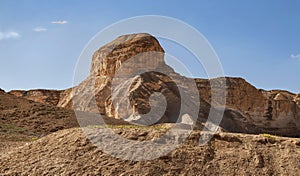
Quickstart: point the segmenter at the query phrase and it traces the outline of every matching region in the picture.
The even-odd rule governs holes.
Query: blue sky
[[[157,1],[127,0],[121,1],[113,0],[107,1],[93,0],[89,1],[69,0],[54,0],[50,1],[30,0],[0,0],[0,87],[6,90],[19,89],[47,88],[52,89],[64,89],[72,86],[74,72],[77,60],[82,50],[89,40],[98,32],[107,26],[120,20],[134,16],[147,15],[162,15],[180,19],[199,30],[208,40],[217,52],[222,63],[225,75],[244,78],[258,88],[268,89],[284,89],[300,94],[300,0],[283,1],[279,0],[265,0],[239,1],[235,0],[219,1],[212,0],[202,1],[198,0],[192,1],[181,1],[167,0]],[[201,68],[191,67],[196,77],[205,77]],[[166,44],[162,41],[163,46],[167,52],[176,54],[176,48]],[[187,65],[194,65],[189,60],[188,55],[184,55],[188,58],[179,58]],[[199,68],[199,74],[196,73]]]

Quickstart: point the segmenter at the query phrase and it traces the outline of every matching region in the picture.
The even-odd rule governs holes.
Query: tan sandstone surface
[[[199,119],[206,119],[213,103],[219,104],[211,100],[212,81],[215,87],[226,83],[226,109],[223,122],[221,125],[225,130],[234,132],[255,133],[268,133],[287,136],[300,136],[300,101],[299,94],[297,95],[286,91],[276,90],[269,91],[258,89],[241,78],[217,78],[209,80],[205,79],[192,79],[181,76],[173,71],[164,61],[164,51],[157,39],[150,35],[141,33],[121,36],[108,44],[100,48],[94,53],[89,77],[73,89],[68,89],[64,91],[35,90],[29,91],[11,91],[10,93],[20,97],[61,107],[72,108],[75,104],[75,109],[83,111],[94,112],[98,112],[113,118],[127,118],[134,114],[144,114],[150,112],[149,96],[155,92],[161,92],[166,97],[167,103],[166,112],[158,122],[173,122],[178,119],[180,107],[187,112],[195,110],[195,106],[199,106],[192,101],[187,101],[184,105],[180,104],[180,100],[179,88],[183,89],[188,94],[190,86],[191,80],[195,82],[200,96],[199,101],[200,103]],[[113,79],[118,81],[116,73],[121,66],[124,66],[122,76],[127,75],[134,74],[137,68],[145,66],[145,59],[147,66],[153,69],[164,70],[168,75],[155,72],[148,72],[128,78],[126,82],[121,82],[116,89],[114,96],[121,101],[115,103],[112,99],[112,81]],[[134,59],[134,63],[130,67],[126,66],[126,62]],[[181,84],[177,84],[172,78],[178,78]],[[161,102],[154,103],[154,107],[159,107]],[[74,101],[76,99],[81,101]]]

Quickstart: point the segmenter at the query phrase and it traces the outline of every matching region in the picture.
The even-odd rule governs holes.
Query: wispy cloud
[[[293,59],[299,59],[300,61],[300,54],[297,55],[291,54],[290,58],[291,57]]]
[[[41,27],[37,27],[33,29],[35,32],[43,32],[47,31],[47,28]]]
[[[0,32],[0,40],[11,39],[15,39],[21,37],[21,35],[19,33],[12,31],[8,32]]]
[[[55,24],[65,24],[69,22],[65,20],[60,20],[62,21],[53,21],[50,23]]]

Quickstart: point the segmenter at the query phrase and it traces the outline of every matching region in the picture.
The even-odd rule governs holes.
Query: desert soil
[[[278,137],[266,135],[250,135],[244,134],[222,133],[215,134],[210,142],[203,146],[199,146],[200,131],[193,131],[185,142],[176,149],[165,156],[149,161],[131,161],[119,159],[111,156],[105,153],[90,142],[83,133],[81,128],[73,128],[56,132],[35,141],[22,143],[16,147],[7,149],[1,152],[0,161],[0,172],[4,175],[299,175],[300,171],[300,139]],[[128,139],[141,141],[150,140],[164,134],[167,129],[123,127],[116,126],[114,132]]]

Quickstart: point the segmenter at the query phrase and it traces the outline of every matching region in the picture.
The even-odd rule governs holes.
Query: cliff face
[[[211,88],[210,81],[214,81],[216,85],[226,80],[226,109],[221,126],[224,130],[236,132],[255,133],[268,133],[291,136],[300,136],[300,94],[296,95],[285,91],[271,91],[259,90],[241,78],[228,78],[222,79],[218,78],[210,80],[202,79],[192,79],[183,77],[173,71],[174,70],[164,63],[164,51],[157,40],[152,36],[148,34],[134,34],[119,37],[110,43],[102,47],[94,53],[89,77],[79,85],[73,88],[73,94],[71,89],[63,91],[13,91],[12,94],[36,101],[51,104],[62,107],[72,108],[83,111],[97,112],[115,118],[124,118],[144,124],[156,122],[172,122],[176,121],[180,108],[184,108],[185,113],[189,114],[197,105],[194,100],[188,101],[182,105],[179,89],[189,96],[190,82],[195,81],[199,92],[200,110],[198,114],[201,120],[206,119],[210,109],[211,99]],[[151,95],[155,92],[162,93],[166,98],[167,107],[164,114],[155,113],[160,109],[161,99],[152,102],[150,109]],[[139,114],[144,114],[150,112],[152,108],[158,110],[153,113],[151,118],[156,117],[162,117],[162,119],[137,119],[132,115]],[[138,69],[143,69],[145,65],[153,70],[163,70],[165,74],[151,71],[140,74],[136,74]],[[174,82],[170,77],[180,79],[179,84]],[[215,105],[219,102],[213,102]],[[123,71],[119,74],[119,70]]]
[[[300,107],[299,94],[297,95],[291,93],[286,91],[277,90],[267,91],[258,89],[253,86],[241,78],[226,78],[226,108],[231,111],[238,112],[244,119],[237,118],[233,121],[246,125],[243,130],[248,133],[268,133],[281,135],[296,136],[300,136],[300,113],[299,115]],[[200,79],[196,79],[197,84],[199,89],[199,93],[202,98],[208,102],[211,102],[210,93],[210,85],[208,80]]]
[[[122,36],[110,43],[102,47],[93,54],[92,65],[89,77],[74,89],[74,94],[68,93],[61,97],[59,104],[59,106],[66,107],[71,107],[74,102],[74,108],[78,110],[85,111],[99,112],[108,116],[119,118],[126,112],[117,111],[120,106],[117,105],[116,108],[112,106],[111,89],[113,80],[122,84],[127,84],[119,80],[123,78],[133,81],[137,78],[130,77],[139,66],[141,68],[145,66],[145,58],[154,58],[147,62],[147,66],[153,69],[160,67],[170,72],[174,71],[164,63],[164,51],[154,37],[147,34],[136,34],[134,35],[130,35]],[[134,65],[122,67],[123,71],[121,75],[115,75],[116,72],[127,59],[134,57],[135,59]],[[141,53],[148,53],[145,55],[137,55]],[[80,101],[72,101],[75,99],[80,99]],[[144,107],[148,105],[141,105]],[[126,75],[129,76],[127,79]],[[135,111],[140,111],[140,109]]]
[[[117,69],[120,68],[121,64],[129,59],[134,57],[141,53],[146,53],[148,54],[141,57],[137,57],[135,61],[135,66],[131,65],[131,67],[127,67],[124,73],[129,74],[134,71],[136,67],[145,67],[144,58],[146,57],[150,59],[147,66],[155,68],[164,65],[166,65],[164,61],[164,51],[157,40],[152,36],[148,34],[141,34],[125,35],[119,37],[113,41],[102,47],[93,54],[92,64],[90,72],[90,77],[95,75],[101,77],[110,78],[114,77]]]

